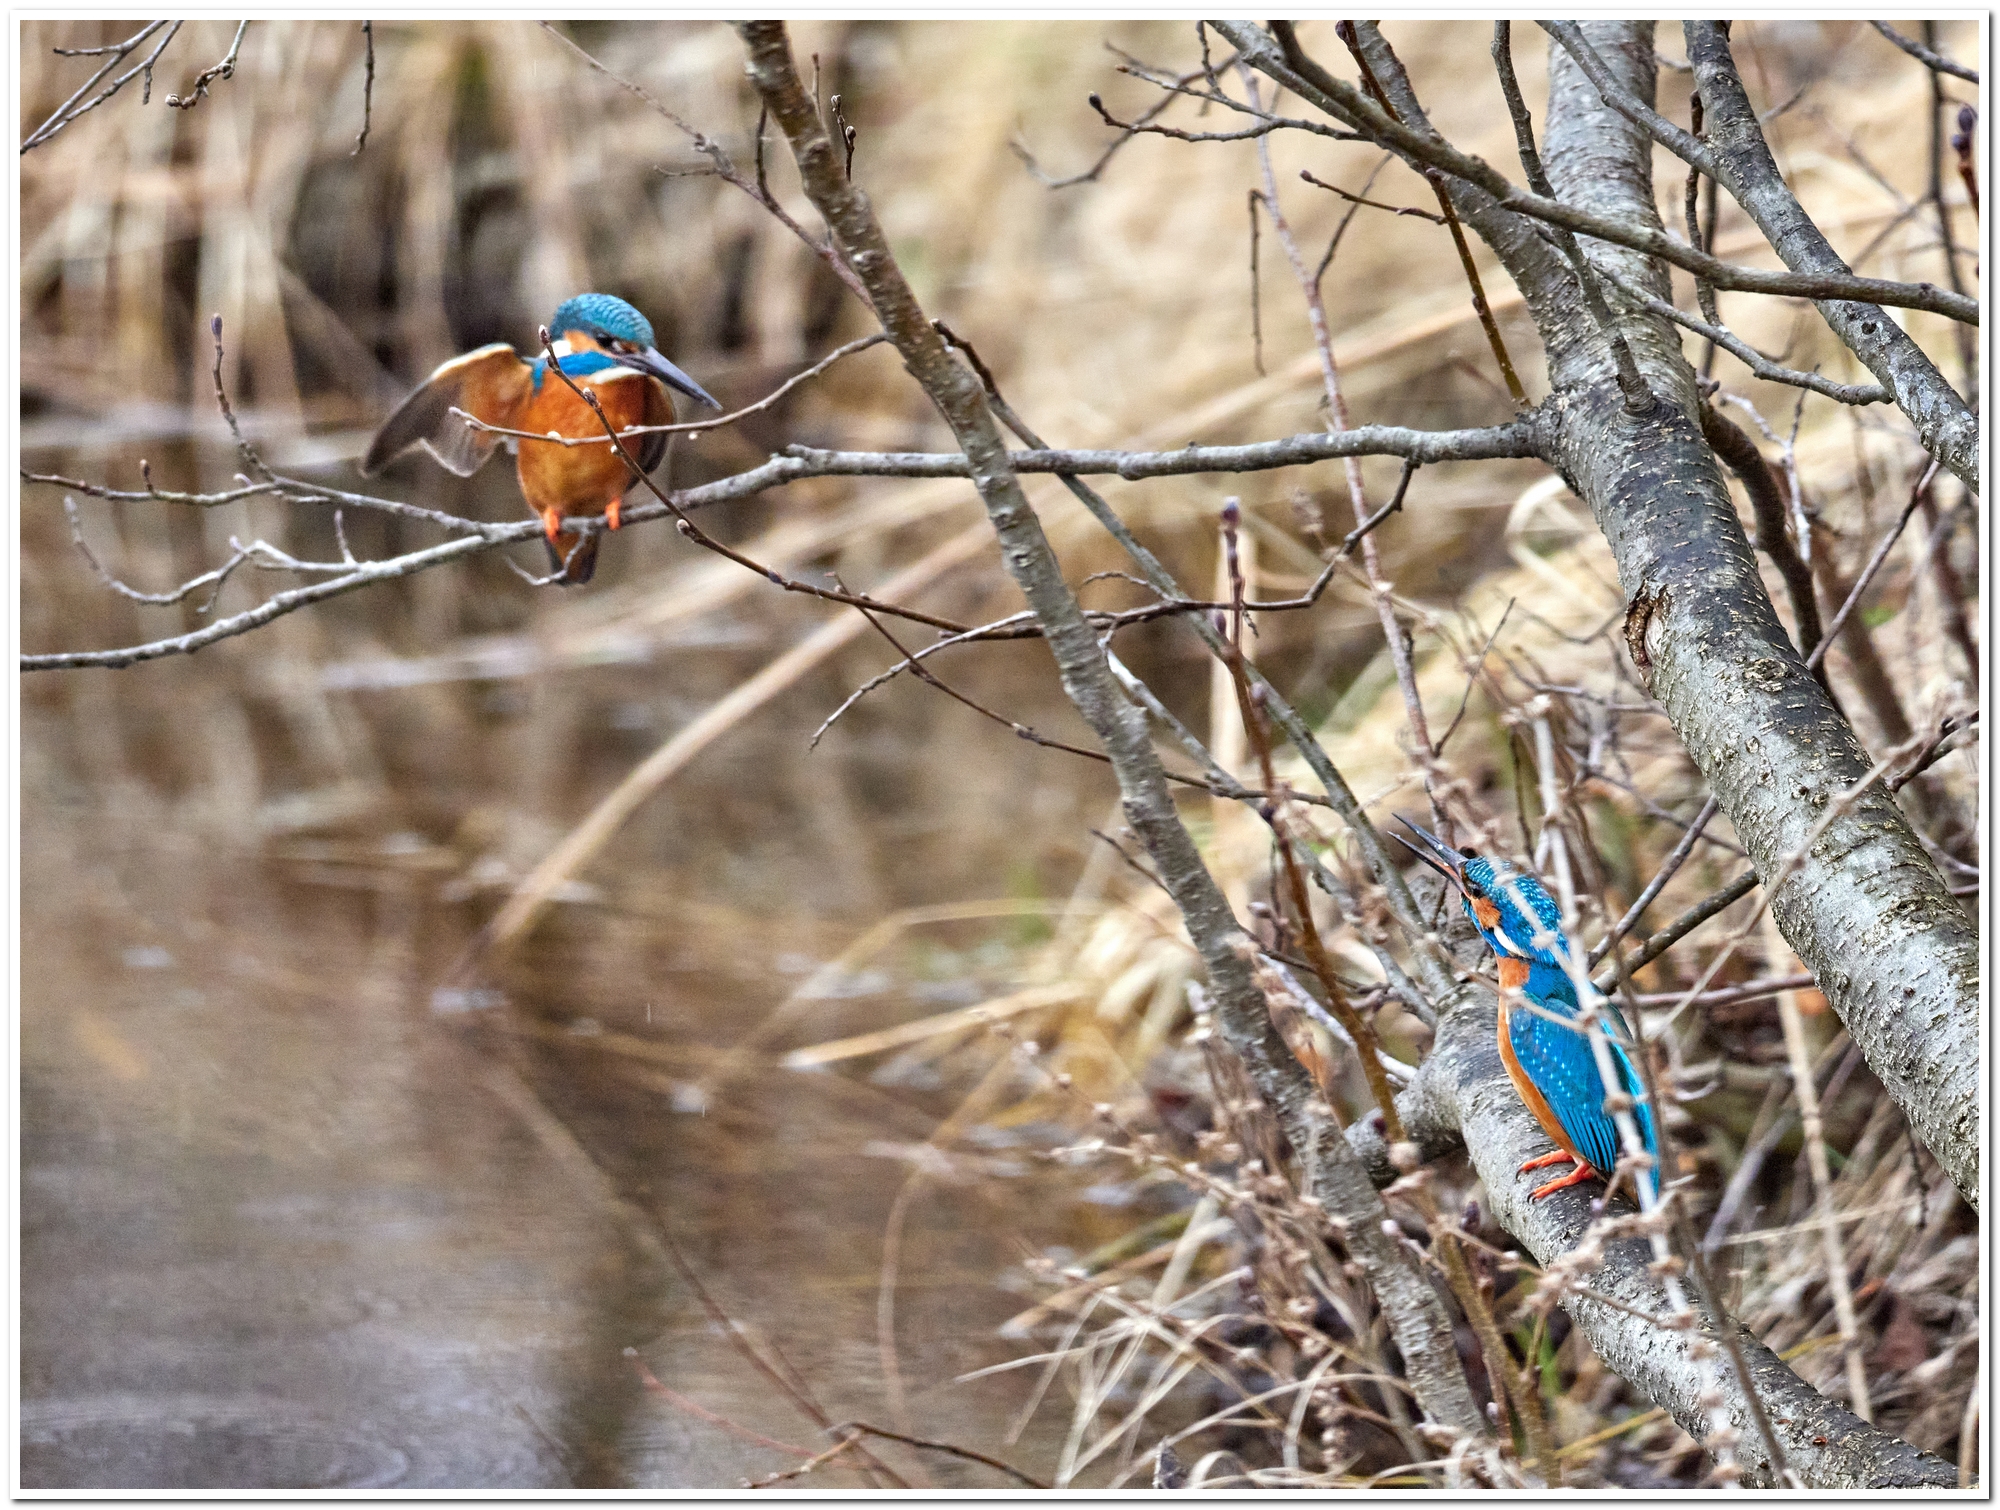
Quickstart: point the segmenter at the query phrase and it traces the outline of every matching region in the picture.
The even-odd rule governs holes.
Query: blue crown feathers
[[[650,322],[636,308],[616,297],[599,293],[589,293],[569,298],[556,311],[549,323],[550,336],[555,340],[576,329],[599,338],[607,337],[625,341],[644,348],[655,346],[655,335]]]
[[[1540,881],[1505,862],[1479,856],[1467,860],[1462,874],[1467,912],[1495,952],[1562,967],[1567,957],[1559,906]],[[1474,897],[1489,901],[1498,911],[1498,919],[1489,925],[1475,908]]]

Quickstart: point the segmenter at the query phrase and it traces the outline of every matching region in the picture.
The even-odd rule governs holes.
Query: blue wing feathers
[[[1541,1091],[1576,1149],[1602,1174],[1613,1170],[1621,1146],[1615,1121],[1604,1109],[1605,1090],[1587,1037],[1582,1027],[1554,1020],[1536,1011],[1518,1009],[1510,1014],[1510,1041],[1522,1068]],[[1610,1047],[1622,1089],[1640,1103],[1634,1110],[1647,1150],[1657,1158],[1657,1145],[1650,1108],[1643,1103],[1644,1087],[1624,1051],[1614,1043]],[[1561,1013],[1566,1005],[1546,1000],[1535,1005]]]

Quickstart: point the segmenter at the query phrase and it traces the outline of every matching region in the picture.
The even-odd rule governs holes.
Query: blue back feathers
[[[1580,1012],[1574,982],[1565,967],[1537,960],[1530,963],[1528,980],[1521,991],[1526,1003],[1565,1021],[1558,1022],[1518,1006],[1510,1015],[1510,1036],[1515,1055],[1545,1096],[1575,1147],[1603,1174],[1610,1174],[1621,1148],[1614,1118],[1604,1110],[1605,1088],[1584,1027],[1568,1025]],[[1646,1102],[1643,1081],[1618,1039],[1626,1029],[1615,1010],[1606,1010],[1603,1020],[1616,1076],[1622,1090],[1636,1102],[1633,1111],[1644,1147],[1656,1160],[1655,1180],[1665,1178],[1657,1166],[1659,1150],[1651,1106]]]
[[[581,331],[600,339],[607,337],[625,341],[644,348],[655,346],[655,335],[649,321],[633,306],[613,296],[597,293],[588,293],[570,298],[557,309],[548,326],[552,339],[559,339],[571,331]],[[573,370],[565,363],[565,371]]]

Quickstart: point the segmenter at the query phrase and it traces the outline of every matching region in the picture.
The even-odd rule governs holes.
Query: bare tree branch
[[[1610,269],[1599,269],[1620,292],[1647,310],[1706,338],[1738,358],[1760,379],[1809,390],[1840,403],[1855,406],[1894,402],[1894,393],[1879,384],[1839,384],[1816,373],[1803,372],[1778,365],[1728,329],[1683,312],[1669,302],[1640,289]]]
[[[219,317],[215,326],[214,396],[247,468],[261,479],[210,494],[157,489],[142,461],[143,489],[121,490],[56,474],[22,473],[23,479],[110,501],[149,501],[210,509],[262,496],[335,509],[356,508],[435,526],[473,541],[466,551],[421,550],[389,560],[360,564],[329,583],[280,594],[264,604],[192,632],[112,650],[22,656],[21,670],[120,667],[201,648],[346,591],[441,566],[472,554],[537,538],[542,532],[538,522],[489,523],[272,473],[244,439],[221,381],[222,338]],[[1367,427],[1335,437],[1311,434],[1247,446],[1186,448],[1178,452],[1040,451],[1011,453],[1022,472],[1113,473],[1138,478],[1206,471],[1239,471],[1303,465],[1338,456],[1385,453],[1417,460],[1463,460],[1537,455],[1543,442],[1532,415],[1490,429],[1430,432],[1391,426]],[[691,510],[748,497],[793,482],[821,476],[948,477],[969,474],[964,453],[852,453],[793,448],[763,465],[700,487],[667,496],[640,472],[628,452],[626,462],[656,498],[622,511],[627,526],[668,518],[695,544],[725,555],[783,588],[914,620],[953,634],[968,630],[954,621],[792,578],[752,561],[698,529],[687,516]],[[1177,594],[1154,605],[1086,616],[1101,632],[1167,615],[1193,615],[1212,605]],[[850,342],[725,421],[766,408],[797,384],[886,337],[877,335]],[[1251,604],[1255,612],[1281,611],[1312,605],[1325,580],[1301,599]],[[624,447],[617,431],[607,423],[604,435],[571,440]],[[1039,626],[1027,622],[1010,630],[1015,637],[1040,635]],[[705,430],[724,420],[646,429]],[[603,528],[597,520],[578,521],[580,534]],[[552,585],[559,579],[528,576],[530,586]],[[218,589],[233,566],[214,579]]]
[[[1952,61],[1893,29],[1887,23],[1877,20],[1870,23],[1874,29],[1896,46],[1935,72],[1947,74],[1977,85],[1980,81],[1979,73],[1971,68]]]
[[[1352,1246],[1377,1288],[1419,1398],[1440,1422],[1456,1434],[1483,1439],[1487,1426],[1470,1397],[1435,1291],[1381,1227],[1387,1216],[1318,1103],[1309,1079],[1278,1037],[1251,971],[1246,939],[1174,809],[1140,710],[1122,695],[1013,472],[980,383],[950,353],[911,295],[867,202],[838,172],[829,141],[793,70],[784,27],[776,22],[741,22],[753,82],[792,145],[803,182],[868,290],[885,327],[965,448],[969,469],[1001,541],[1004,561],[1044,624],[1065,689],[1113,758],[1130,821],[1159,868],[1207,965],[1225,1033],[1285,1122],[1316,1189],[1330,1211],[1352,1214]]]
[[[1498,1055],[1494,997],[1483,988],[1463,1001],[1440,1022],[1435,1044],[1398,1102],[1407,1133],[1427,1159],[1463,1147],[1481,1177],[1496,1221],[1520,1239],[1544,1269],[1569,1270],[1575,1277],[1560,1303],[1602,1360],[1698,1436],[1706,1431],[1708,1411],[1693,1385],[1700,1373],[1691,1354],[1706,1338],[1719,1345],[1723,1326],[1731,1329],[1788,1464],[1809,1487],[1822,1488],[1948,1487],[1956,1484],[1956,1467],[1858,1419],[1811,1388],[1733,1318],[1704,1315],[1688,1330],[1661,1324],[1671,1316],[1647,1243],[1637,1237],[1610,1241],[1593,1236],[1590,1201],[1575,1190],[1532,1201],[1514,1167],[1545,1147],[1546,1137],[1509,1085]],[[1770,1486],[1776,1479],[1751,1423],[1748,1403],[1737,1377],[1725,1369],[1717,1377],[1724,1408],[1743,1436],[1734,1449],[1750,1483]],[[1378,1184],[1399,1178],[1382,1136],[1363,1120],[1347,1136]]]
[[[118,668],[170,655],[190,653],[223,639],[248,632],[296,610],[363,588],[408,576],[481,553],[504,542],[472,535],[380,562],[365,563],[346,574],[321,583],[280,592],[250,610],[217,621],[193,632],[127,648],[92,652],[64,652],[20,657],[22,671],[91,667]],[[531,538],[541,533],[538,523],[517,527],[521,539]]]
[[[372,20],[364,20],[361,24],[365,50],[365,63],[363,101],[363,121],[351,156],[358,157],[365,148],[372,123],[372,94],[375,75],[375,57]]]
[[[1658,390],[1678,394],[1672,421],[1638,431],[1587,390],[1589,368],[1556,366],[1554,385],[1579,399],[1566,409],[1566,470],[1595,513],[1613,549],[1630,601],[1626,643],[1762,874],[1773,875],[1835,794],[1852,787],[1869,765],[1851,729],[1815,683],[1775,617],[1699,429],[1684,417],[1698,401],[1678,342],[1655,335],[1640,344]],[[1977,950],[1973,932],[1893,800],[1876,787],[1824,835],[1811,885],[1787,885],[1775,902],[1776,917],[1882,1082],[1971,1203],[1977,1203]],[[1644,136],[1618,119],[1564,50],[1552,57],[1551,117],[1573,135],[1575,168],[1567,192],[1625,215],[1654,213]],[[1748,101],[1720,107],[1708,83],[1720,69],[1705,32],[1689,29],[1718,152],[1726,161]],[[1608,27],[1606,53],[1634,87],[1650,87],[1650,38]],[[1632,141],[1625,178],[1606,173],[1605,133],[1615,121]]]
[[[169,107],[183,110],[191,109],[207,97],[210,84],[218,79],[225,80],[233,78],[238,52],[250,21],[246,20],[239,23],[228,51],[218,63],[206,69],[194,79],[190,93],[185,96],[169,94],[165,102]]]
[[[762,120],[759,124],[757,173],[752,177],[741,172],[719,141],[696,129],[642,87],[613,72],[548,21],[540,21],[541,27],[594,70],[636,97],[689,137],[694,149],[709,159],[713,173],[752,198],[807,246],[864,305],[868,297],[860,280],[830,245],[815,238],[784,209],[770,189],[763,172],[762,149]]]
[[[663,425],[634,425],[606,434],[571,437],[512,429],[483,421],[455,406],[449,411],[470,429],[502,436],[551,443],[567,447],[612,445],[616,439],[655,434],[686,434],[697,437],[710,431],[731,427],[744,419],[769,409],[795,388],[820,375],[845,358],[886,342],[887,337],[878,332],[844,344],[817,362],[788,379],[762,399],[739,409],[704,420]]]
[[[131,78],[144,74],[144,93],[149,100],[152,68],[184,23],[161,21],[151,21],[124,41],[99,48],[54,49],[61,56],[104,56],[106,60],[97,71],[22,142],[21,155],[47,142],[74,120],[110,100]],[[130,70],[110,81],[97,95],[90,94],[127,57],[162,28],[167,28],[149,54]]]
[[[1294,69],[1270,36],[1248,22],[1212,22],[1255,66],[1335,116],[1365,131],[1372,139],[1419,164],[1428,164],[1484,191],[1498,207],[1656,257],[1706,279],[1719,289],[1826,300],[1864,300],[1882,305],[1923,309],[1971,324],[1979,322],[1977,302],[1927,284],[1908,284],[1831,272],[1775,272],[1724,263],[1651,226],[1596,213],[1519,188],[1480,159],[1461,152],[1436,135],[1423,133],[1392,119],[1356,89],[1315,66],[1311,77]]]
[[[1546,23],[1609,104],[1684,159],[1714,177],[1734,196],[1793,272],[1819,276],[1851,276],[1848,268],[1785,183],[1737,72],[1722,22],[1686,22],[1686,39],[1704,107],[1705,142],[1666,120],[1615,80],[1573,22]],[[1976,491],[1979,471],[1977,419],[1912,339],[1878,307],[1893,301],[1857,292],[1814,296],[1831,329],[1895,396],[1898,405],[1916,427],[1923,444]],[[1954,293],[1949,306],[1966,323],[1977,324],[1977,301]]]

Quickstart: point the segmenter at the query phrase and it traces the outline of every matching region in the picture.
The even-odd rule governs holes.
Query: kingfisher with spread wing
[[[364,476],[373,474],[415,445],[459,477],[476,473],[503,438],[516,454],[518,483],[527,502],[542,521],[554,569],[566,583],[587,583],[594,569],[600,534],[570,529],[571,519],[601,515],[608,529],[619,529],[622,499],[634,480],[625,460],[610,442],[575,445],[497,435],[468,425],[451,412],[454,408],[490,426],[574,439],[604,436],[604,424],[570,385],[547,371],[548,357],[524,360],[510,344],[497,342],[441,364],[380,428],[360,465]],[[593,292],[566,300],[547,325],[561,373],[595,396],[614,429],[674,424],[674,390],[719,411],[720,403],[656,349],[650,322],[628,302]],[[665,455],[668,436],[654,430],[626,442],[643,472],[651,473]]]
[[[1519,1096],[1557,1146],[1557,1151],[1522,1164],[1519,1173],[1569,1160],[1571,1172],[1533,1190],[1533,1200],[1597,1175],[1609,1180],[1621,1147],[1614,1116],[1606,1109],[1606,1088],[1585,1030],[1557,904],[1539,880],[1507,863],[1449,846],[1421,828],[1402,820],[1424,847],[1396,838],[1459,891],[1466,913],[1495,956],[1499,983],[1498,1047],[1504,1067]],[[1653,1115],[1639,1074],[1615,1033],[1607,1033],[1615,1075],[1624,1094],[1630,1097],[1643,1143],[1658,1169],[1658,1145]],[[1614,1008],[1603,1001],[1607,1023],[1618,1023]]]

